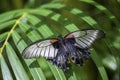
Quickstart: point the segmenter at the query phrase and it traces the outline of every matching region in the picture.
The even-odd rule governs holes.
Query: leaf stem
[[[9,39],[14,30],[19,23],[21,19],[25,16],[26,16],[26,13],[25,13],[19,18],[18,18],[13,26],[10,31],[9,31],[5,41],[0,49],[0,58],[2,55],[2,53],[5,47],[6,46]]]

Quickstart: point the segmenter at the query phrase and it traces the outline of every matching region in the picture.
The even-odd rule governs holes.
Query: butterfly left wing
[[[65,38],[70,39],[68,40],[75,39],[75,46],[77,46],[81,48],[88,48],[97,40],[105,36],[105,33],[103,31],[99,30],[92,29],[94,30],[90,29],[92,30],[79,30],[71,33],[65,36]]]
[[[52,58],[56,57],[58,50],[58,43],[57,45],[58,41],[59,40],[52,38],[54,39],[50,39],[37,42],[29,46],[23,51],[22,56],[25,58],[33,58],[44,57],[48,59],[52,59]]]
[[[23,52],[22,56],[25,58],[33,58],[44,57],[48,60],[50,61],[57,66],[63,69],[64,70],[68,69],[67,57],[64,55],[66,54],[62,47],[59,47],[59,44],[57,39],[47,39],[49,40],[45,40],[38,42],[37,42],[27,47]]]

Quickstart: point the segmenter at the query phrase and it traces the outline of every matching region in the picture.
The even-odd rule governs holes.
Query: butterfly
[[[52,38],[36,42],[32,44],[26,48],[24,50],[22,54],[23,57],[28,59],[31,58],[36,58],[43,57],[50,61],[54,64],[60,68],[63,68],[61,69],[65,70],[69,69],[69,65],[70,61],[71,61],[76,64],[82,66],[83,64],[83,60],[88,60],[90,56],[90,48],[93,43],[97,40],[102,38],[106,35],[105,34],[103,31],[95,29],[90,29],[86,30],[79,30],[72,32],[68,34],[64,37],[61,36],[63,35],[58,35],[58,38]]]

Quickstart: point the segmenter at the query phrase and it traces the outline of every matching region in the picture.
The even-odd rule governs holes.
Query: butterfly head
[[[59,33],[57,37],[59,38],[62,38],[62,35],[60,34]]]
[[[63,40],[63,38],[61,34],[58,35],[58,40]]]

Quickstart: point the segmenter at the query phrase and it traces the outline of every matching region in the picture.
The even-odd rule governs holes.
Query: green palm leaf
[[[103,27],[101,26],[101,22],[100,22],[89,15],[84,10],[80,9],[74,5],[66,4],[62,4],[56,1],[53,1],[53,2],[42,5],[38,8],[34,9],[22,9],[4,13],[0,15],[0,24],[1,22],[0,29],[0,70],[1,74],[0,75],[0,79],[9,80],[60,80],[108,80],[108,76],[103,63],[101,57],[99,57],[99,51],[101,51],[97,48],[101,48],[102,51],[104,49],[100,47],[104,45],[107,49],[108,48],[112,50],[112,55],[115,51],[114,50],[110,48],[109,44],[108,44],[110,41],[106,39],[105,40],[100,42],[102,44],[96,45],[99,47],[94,46],[95,48],[91,50],[91,57],[90,61],[84,63],[87,64],[82,67],[78,67],[71,63],[71,69],[66,72],[65,72],[53,65],[48,61],[47,62],[44,58],[34,59],[24,59],[21,55],[23,51],[27,46],[36,41],[48,38],[55,37],[60,33],[64,35],[68,33],[79,29],[90,28],[103,29],[104,31],[108,31]],[[83,3],[88,5],[92,5],[95,7],[101,12],[105,13],[108,18],[105,19],[109,22],[109,19],[114,22],[117,26],[120,24],[116,17],[106,8],[102,5],[101,5],[94,1],[90,0],[79,0],[77,1],[72,1],[75,3]],[[113,55],[116,61],[120,60],[115,56],[117,55]],[[109,51],[105,50],[106,51],[102,53],[110,53]],[[110,38],[109,35],[108,38]]]

